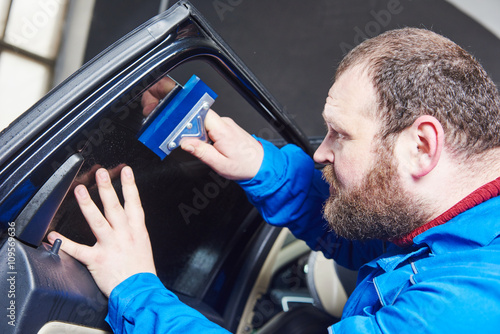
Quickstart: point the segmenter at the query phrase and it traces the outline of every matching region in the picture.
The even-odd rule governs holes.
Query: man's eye
[[[347,137],[345,135],[340,133],[334,129],[334,127],[330,124],[326,122],[325,121],[325,125],[327,130],[327,135],[325,135],[333,140],[344,139]]]
[[[345,139],[345,135],[342,134],[336,131],[331,128],[329,128],[328,133],[329,131],[329,136],[334,139]]]

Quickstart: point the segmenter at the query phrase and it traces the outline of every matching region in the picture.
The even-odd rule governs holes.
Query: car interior
[[[120,183],[117,176],[125,164],[134,169],[145,212],[159,279],[184,302],[233,333],[327,333],[326,328],[340,319],[343,306],[355,286],[357,273],[344,268],[310,249],[287,230],[267,225],[237,184],[221,177],[199,161],[177,149],[162,160],[138,140],[151,119],[144,114],[142,100],[145,93],[166,78],[174,81],[180,90],[192,75],[197,75],[218,94],[213,107],[232,117],[248,131],[281,147],[289,143],[295,144],[311,155],[320,142],[324,127],[302,110],[320,111],[334,72],[334,63],[363,39],[389,29],[408,25],[426,27],[448,36],[473,52],[499,85],[500,69],[498,65],[500,26],[490,7],[497,1],[469,2],[460,0],[287,2],[253,1],[161,1],[160,14],[147,21],[102,51],[112,41],[100,35],[121,36],[151,14],[144,8],[157,6],[155,1],[96,0],[94,14],[107,24],[95,20],[84,66],[52,90],[0,133],[0,287],[4,312],[0,333],[58,333],[101,334],[112,332],[104,319],[107,313],[107,302],[85,267],[45,239],[48,232],[55,230],[80,243],[92,245],[95,239],[78,207],[72,191],[77,184],[86,184],[95,202],[101,205],[93,177],[97,169],[103,167],[111,173],[116,190],[120,194]],[[11,45],[1,40],[0,51],[44,58]],[[1,11],[15,3],[8,0],[0,3],[0,33],[7,18]],[[151,114],[153,118],[162,111],[159,106]],[[117,11],[118,6],[127,6],[127,10]],[[76,23],[73,31],[84,30]],[[69,8],[79,1],[70,1]]]
[[[46,234],[54,229],[76,242],[92,245],[95,239],[78,207],[72,191],[77,184],[85,184],[95,202],[100,205],[93,175],[99,167],[107,168],[114,180],[115,189],[120,193],[120,185],[116,177],[124,165],[130,165],[135,171],[159,277],[165,286],[176,293],[182,301],[198,310],[211,320],[235,333],[326,332],[326,327],[340,318],[343,305],[354,285],[356,273],[346,271],[308,248],[286,230],[267,225],[236,183],[222,178],[205,165],[184,152],[175,150],[163,160],[138,141],[138,135],[146,124],[141,102],[143,94],[167,76],[181,82],[186,82],[185,73],[196,74],[197,66],[212,66],[214,73],[204,81],[223,80],[255,109],[255,117],[260,119],[261,133],[280,147],[291,142],[311,154],[318,139],[307,138],[279,104],[194,7],[187,1],[179,1],[167,11],[150,20],[111,46],[50,92],[0,134],[0,254],[7,260],[0,263],[1,289],[15,291],[15,298],[8,300],[15,308],[13,315],[16,326],[0,323],[1,333],[103,333],[111,330],[104,320],[107,312],[107,300],[98,289],[84,266],[45,240]],[[15,283],[9,282],[8,277],[15,277]]]

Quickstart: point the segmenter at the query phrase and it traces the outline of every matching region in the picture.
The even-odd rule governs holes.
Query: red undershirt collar
[[[392,240],[393,243],[400,247],[406,247],[412,244],[415,237],[431,228],[444,224],[456,216],[496,196],[500,195],[500,178],[498,178],[482,186],[470,194],[448,210],[431,221],[419,227],[404,237]]]

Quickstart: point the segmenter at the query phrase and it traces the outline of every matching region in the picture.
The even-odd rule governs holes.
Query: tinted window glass
[[[257,226],[245,226],[244,221],[253,208],[248,202],[244,193],[237,184],[221,177],[196,159],[178,149],[162,160],[136,139],[143,120],[141,100],[144,88],[138,85],[108,108],[103,117],[95,122],[94,128],[82,130],[82,139],[77,145],[86,160],[72,188],[81,183],[86,184],[95,202],[101,207],[94,179],[95,171],[101,167],[107,168],[113,177],[115,188],[121,197],[119,174],[122,167],[129,164],[134,170],[146,217],[146,222],[151,238],[158,275],[168,288],[192,297],[202,297],[212,283],[222,288],[231,274],[215,275],[229,255],[234,262],[239,258],[230,252],[240,252]],[[93,245],[95,239],[78,207],[72,191],[70,190],[50,227],[78,242]]]

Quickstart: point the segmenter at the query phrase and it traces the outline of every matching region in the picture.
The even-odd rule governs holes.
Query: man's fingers
[[[168,94],[171,90],[175,88],[176,84],[174,80],[173,80],[169,77],[163,77],[157,84],[155,88],[156,88],[156,95],[160,98],[162,98]]]
[[[219,173],[224,173],[220,169],[225,166],[226,157],[211,145],[202,141],[195,139],[183,139],[181,142],[181,148],[186,151],[190,153]]]
[[[215,112],[211,109],[209,109],[205,118],[205,120],[204,124],[206,129],[209,134],[211,139],[215,142],[220,139],[218,137],[221,135],[225,135],[227,131],[224,131],[226,125],[224,122],[223,118],[221,117]]]
[[[53,231],[48,234],[47,237],[48,241],[53,245],[56,239],[61,239],[62,243],[61,244],[61,249],[68,254],[73,257],[87,266],[90,259],[90,252],[91,248],[85,245],[79,244],[69,239],[58,233]]]
[[[180,144],[182,149],[192,154],[199,159],[208,164],[206,160],[202,159],[207,156],[207,150],[211,149],[205,146],[203,141],[193,138],[187,137],[182,139]],[[209,132],[214,129],[219,129],[223,124],[222,118],[216,113],[211,109],[209,109],[206,115],[204,123],[206,131],[212,136],[217,135]],[[215,142],[218,138],[210,138]]]
[[[141,102],[143,109],[143,115],[148,116],[154,109],[158,104],[159,100],[166,96],[176,85],[174,81],[168,77],[164,77],[155,84],[143,94]]]
[[[125,213],[114,188],[111,181],[110,175],[106,169],[99,169],[96,174],[96,180],[98,187],[99,194],[103,205],[105,216],[110,225],[114,227],[118,226],[126,220]]]
[[[205,119],[205,126],[209,136],[213,142],[213,146],[197,140],[186,138],[181,141],[181,145],[182,149],[190,153],[208,165],[216,172],[227,179],[238,180],[250,179],[256,175],[260,167],[263,157],[264,152],[261,144],[231,119],[226,117],[222,118],[213,111],[209,110]]]
[[[121,173],[122,189],[125,202],[124,205],[125,212],[129,218],[130,223],[139,222],[143,222],[144,215],[139,194],[135,181],[133,173],[130,167],[127,166],[122,169]]]
[[[80,185],[75,188],[74,193],[81,210],[90,227],[98,241],[105,238],[109,233],[111,229],[109,224],[99,209],[92,200],[85,186]]]
[[[143,108],[143,116],[147,117],[154,109],[158,104],[159,100],[159,99],[155,97],[148,91],[146,91],[143,95],[141,100],[141,104]]]
[[[112,180],[116,178],[120,175],[122,170],[126,165],[125,163],[122,163],[112,168],[107,170]]]

